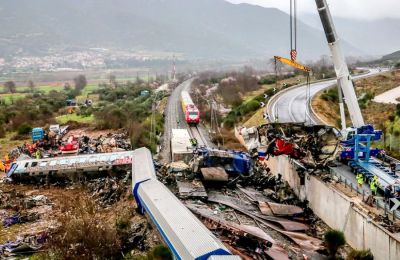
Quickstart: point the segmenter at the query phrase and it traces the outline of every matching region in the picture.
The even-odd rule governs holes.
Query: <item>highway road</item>
[[[323,122],[319,122],[318,118],[312,113],[309,101],[313,97],[319,92],[336,84],[336,79],[311,84],[309,88],[306,86],[293,87],[274,96],[269,104],[267,109],[271,119],[278,118],[278,122],[304,122],[312,124],[323,124]],[[345,178],[356,186],[357,184],[354,174],[351,172],[349,167],[345,165],[340,165],[334,169],[338,174]],[[359,79],[373,76],[382,72],[377,69],[371,69],[368,73],[353,77],[353,79]],[[370,190],[368,186],[364,184],[363,190],[370,194]]]
[[[272,100],[269,105],[268,110],[271,119],[277,118],[279,122],[304,122],[314,124],[319,124],[323,122],[318,122],[318,120],[312,113],[309,104],[309,100],[319,92],[332,86],[336,84],[336,79],[330,80],[311,84],[309,88],[306,86],[294,87],[284,92],[277,94]],[[361,75],[353,77],[353,79],[358,79],[373,76],[381,72],[377,69],[371,69],[368,73]]]

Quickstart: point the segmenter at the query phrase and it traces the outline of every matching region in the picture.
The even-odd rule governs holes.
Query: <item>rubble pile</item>
[[[78,144],[75,154],[83,154],[106,153],[122,151],[128,151],[132,149],[127,133],[110,133],[106,135],[101,135],[95,138],[91,138],[87,135],[79,136],[73,136],[73,138]],[[10,161],[30,159],[33,158],[39,159],[40,158],[45,158],[61,156],[63,148],[68,142],[68,140],[72,136],[67,136],[54,143],[48,134],[44,139],[40,140],[33,144],[28,143],[18,146],[7,153]]]
[[[0,214],[3,239],[0,241],[4,243],[0,245],[0,258],[17,256],[35,253],[44,246],[50,233],[52,232],[53,225],[47,220],[52,209],[52,202],[44,195],[32,195],[32,192],[19,192],[15,189],[4,190],[0,190]],[[15,241],[13,238],[16,231],[17,235]],[[5,242],[4,238],[12,239]]]
[[[219,235],[222,241],[224,241],[246,256],[255,259],[289,259],[289,257],[299,258],[304,252],[308,255],[317,255],[317,252],[323,248],[321,240],[307,234],[310,228],[305,217],[304,209],[294,205],[282,204],[274,202],[262,193],[251,188],[243,188],[239,187],[235,189],[229,189],[207,190],[208,197],[203,203],[191,200],[186,201],[187,207],[203,220],[209,228]]]
[[[131,150],[132,149],[127,133],[110,133],[105,136],[100,135],[98,138],[91,138],[86,135],[78,138],[79,142],[79,148],[80,146],[79,152],[80,154],[95,153],[106,153]]]
[[[334,160],[339,150],[339,131],[332,127],[323,125],[308,125],[297,123],[270,123],[258,127],[248,128],[242,128],[238,130],[243,139],[246,147],[253,155],[274,156],[286,155],[293,159],[299,160],[304,165],[308,168],[319,168],[324,166]]]
[[[118,178],[110,178],[106,178],[94,179],[90,181],[86,184],[87,188],[91,195],[99,205],[105,208],[110,206],[119,201],[122,195],[126,193],[129,187],[129,183],[123,180],[119,180]]]
[[[400,231],[400,221],[394,221],[390,220],[388,215],[384,216],[385,215],[379,215],[374,218],[374,220],[375,222],[380,223],[378,224],[385,228],[390,232],[393,233],[399,233]]]
[[[218,236],[233,253],[240,255],[244,259],[297,259],[303,255],[314,256],[318,255],[323,246],[321,241],[323,233],[328,227],[318,219],[307,206],[307,202],[303,203],[299,201],[288,184],[284,182],[280,176],[276,177],[271,173],[270,169],[261,163],[256,163],[253,168],[253,176],[230,176],[233,180],[224,182],[216,181],[211,183],[190,172],[182,163],[173,163],[164,167],[158,167],[158,176],[165,180],[175,177],[175,182],[171,188],[184,202],[187,207],[204,222],[204,224]]]

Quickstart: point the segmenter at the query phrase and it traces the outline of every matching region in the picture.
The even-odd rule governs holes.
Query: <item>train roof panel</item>
[[[156,180],[150,180],[139,185],[138,193],[141,203],[159,230],[165,241],[176,255],[183,259],[207,259],[211,255],[230,255],[229,251],[223,245],[167,188],[163,184]]]
[[[143,147],[143,148],[136,149],[133,153],[132,170],[132,187],[134,188],[139,184],[142,182],[152,178],[156,179],[156,175],[153,160],[151,153],[149,149]]]

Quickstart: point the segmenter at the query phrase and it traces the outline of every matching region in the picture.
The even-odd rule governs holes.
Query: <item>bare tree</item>
[[[118,87],[117,86],[116,76],[112,74],[110,74],[109,77],[109,81],[110,87],[114,88]]]
[[[14,81],[8,81],[4,83],[4,87],[11,93],[15,93],[16,91],[16,85]]]
[[[67,91],[71,90],[71,86],[70,83],[66,82],[64,85],[64,90]]]
[[[86,86],[87,85],[87,81],[85,75],[80,75],[75,78],[74,77],[75,90],[79,91],[79,92],[83,90]]]
[[[35,85],[33,81],[31,80],[29,80],[28,83],[28,88],[29,88],[31,93],[35,92],[34,91]]]

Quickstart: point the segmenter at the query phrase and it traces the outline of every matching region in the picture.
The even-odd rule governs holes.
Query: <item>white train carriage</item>
[[[155,171],[150,151],[146,148],[142,148],[134,151],[134,159],[132,172],[133,188],[133,194],[142,213],[146,213],[159,231],[163,239],[170,249],[176,259],[182,259],[186,260],[195,259],[241,259],[237,256],[233,256],[225,246],[195,217],[173,194],[169,189],[156,179]]]

